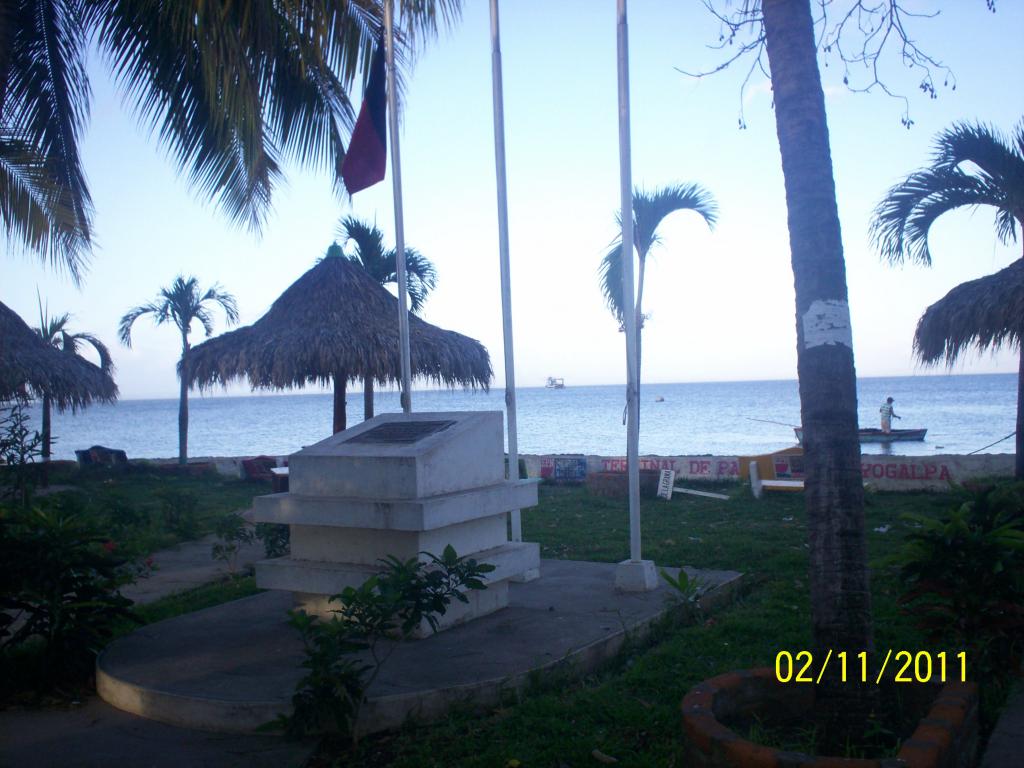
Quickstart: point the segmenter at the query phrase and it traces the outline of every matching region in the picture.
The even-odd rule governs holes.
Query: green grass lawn
[[[214,472],[192,475],[176,472],[174,467],[163,468],[141,461],[123,469],[98,468],[83,470],[64,464],[57,465],[50,473],[50,491],[38,489],[32,504],[44,507],[64,505],[75,511],[80,511],[99,521],[120,551],[133,556],[144,556],[187,540],[197,539],[213,531],[215,521],[224,514],[249,508],[255,495],[270,493],[270,482],[252,482],[223,477]]]
[[[492,713],[456,712],[442,724],[366,739],[355,749],[327,742],[321,756],[323,764],[381,766],[516,766],[569,766],[596,765],[593,749],[616,758],[625,766],[683,766],[680,707],[684,693],[701,680],[733,669],[772,665],[777,651],[806,649],[810,641],[807,535],[803,496],[779,494],[755,502],[747,489],[729,484],[718,489],[734,495],[729,502],[677,494],[672,501],[645,500],[642,506],[643,552],[658,564],[742,570],[748,577],[748,590],[735,604],[700,625],[661,628],[641,647],[633,647],[596,674],[580,680],[547,680],[521,699]],[[616,562],[628,558],[628,516],[625,502],[589,495],[584,489],[541,486],[539,507],[523,512],[524,540],[540,542],[542,557]],[[896,571],[882,562],[899,549],[905,530],[902,513],[940,514],[954,503],[952,494],[869,494],[865,502],[877,648],[925,648],[909,620],[898,611]],[[885,534],[874,530],[889,525]]]

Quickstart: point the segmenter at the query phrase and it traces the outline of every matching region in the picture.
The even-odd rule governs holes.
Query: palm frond
[[[644,259],[654,245],[661,241],[657,230],[663,220],[673,212],[689,210],[699,214],[712,230],[718,217],[717,203],[711,193],[698,183],[667,185],[650,192],[636,188],[633,194],[634,246],[640,259]],[[599,282],[606,305],[621,325],[624,318],[624,298],[622,286],[623,252],[621,238],[616,238],[602,259],[599,269]],[[621,211],[616,213],[616,220],[621,230],[622,220]]]
[[[990,127],[979,124],[960,123],[936,136],[931,166],[912,173],[903,181],[891,188],[875,208],[870,228],[871,241],[883,258],[893,264],[901,263],[907,258],[927,266],[931,261],[928,238],[931,227],[943,213],[962,207],[989,206],[996,208],[996,234],[1003,243],[1016,241],[1016,224],[1024,221],[1024,152],[1017,151]],[[1017,131],[1024,134],[1024,123]]]
[[[157,301],[134,308],[122,317],[119,327],[121,342],[130,347],[130,329],[135,320],[145,314],[152,314],[156,325],[173,323],[185,338],[190,332],[193,321],[199,321],[208,337],[213,333],[213,318],[206,304],[218,304],[225,313],[228,324],[236,323],[239,317],[236,298],[217,283],[202,293],[197,277],[178,275],[170,285],[159,290]]]
[[[718,213],[717,204],[710,192],[698,184],[690,184],[665,186],[651,192],[638,189],[633,194],[634,228],[635,245],[639,254],[646,256],[652,246],[659,241],[657,230],[663,220],[670,214],[677,211],[689,210],[699,214],[712,229],[716,223]]]
[[[976,123],[957,123],[939,134],[935,141],[933,164],[936,168],[954,169],[968,162],[973,163],[982,173],[997,183],[1009,182],[1013,178],[1024,179],[1024,153],[1014,152],[1013,145],[992,126]]]
[[[62,349],[78,356],[83,342],[88,343],[96,352],[100,360],[100,369],[108,376],[112,375],[115,369],[112,357],[108,348],[99,338],[92,334],[84,332],[72,334],[63,331]]]
[[[383,232],[377,227],[350,215],[339,223],[339,232],[347,242],[354,242],[355,249],[349,258],[357,263],[380,285],[397,284],[397,252],[394,248],[385,250]],[[406,246],[405,253],[407,288],[412,312],[417,312],[421,310],[429,294],[437,286],[437,275],[435,265],[418,250]]]
[[[44,262],[49,260],[56,269],[66,269],[74,282],[78,285],[87,263],[87,256],[90,245],[88,231],[84,229],[74,210],[70,191],[50,172],[47,158],[27,142],[8,135],[0,124],[0,222],[13,249],[38,254]]]
[[[147,314],[151,314],[158,318],[161,316],[163,304],[151,303],[137,306],[131,309],[123,315],[119,322],[118,329],[118,337],[122,344],[127,347],[131,348],[131,329],[134,322],[140,317]],[[158,324],[163,321],[157,320]]]
[[[623,260],[622,252],[623,248],[621,241],[613,244],[602,259],[599,269],[599,279],[602,293],[607,307],[622,325],[624,317],[624,307],[622,278]]]
[[[5,16],[11,30],[7,33],[9,44],[3,76],[3,111],[0,128],[7,137],[25,141],[44,159],[43,164],[54,185],[60,190],[55,196],[67,205],[74,220],[73,231],[88,245],[90,239],[92,204],[79,154],[79,141],[88,118],[90,91],[85,65],[87,41],[83,0],[15,0]]]

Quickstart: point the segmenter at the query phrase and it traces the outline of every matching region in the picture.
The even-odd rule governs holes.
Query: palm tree
[[[190,347],[189,336],[193,321],[200,322],[208,338],[213,333],[213,319],[209,309],[212,304],[219,305],[224,311],[228,324],[236,324],[239,317],[235,298],[216,284],[203,293],[200,288],[197,278],[178,276],[169,288],[161,288],[156,301],[130,309],[121,319],[119,325],[119,338],[126,347],[131,347],[131,328],[136,319],[144,315],[153,315],[155,325],[173,323],[180,333],[182,341],[182,356],[178,366],[180,383],[179,422],[179,464],[187,463],[189,355]]]
[[[788,213],[788,225],[796,299],[798,373],[805,456],[805,492],[809,527],[812,642],[816,653],[847,651],[852,654],[874,648],[864,525],[863,492],[857,419],[856,382],[842,241],[836,198],[823,89],[821,85],[810,0],[761,0],[764,35],[769,62]],[[834,743],[859,723],[862,727],[874,696],[871,687],[844,683],[837,676],[825,675],[817,689],[816,711],[827,738]]]
[[[995,234],[1004,245],[1016,242],[1018,226],[1024,228],[1024,120],[1009,141],[993,128],[980,124],[960,123],[940,133],[935,140],[932,164],[909,175],[906,179],[889,190],[875,210],[870,232],[882,256],[892,264],[901,264],[907,259],[929,267],[931,262],[928,238],[932,224],[945,213],[962,207],[992,206],[995,210]],[[997,348],[1005,344],[1020,350],[1016,428],[1016,477],[1024,480],[1024,349],[1020,349],[1024,329],[1022,268],[1020,261],[996,274],[960,285],[924,313],[915,334],[915,351],[924,364],[934,364],[943,359],[951,366],[968,347]]]
[[[397,250],[385,249],[383,243],[383,234],[378,227],[366,223],[354,217],[347,217],[341,221],[340,230],[347,242],[352,241],[355,245],[354,251],[347,257],[364,268],[377,283],[383,286],[397,283]],[[421,309],[429,293],[436,287],[437,277],[433,263],[416,250],[406,247],[405,252],[407,287],[412,312],[417,312]],[[364,381],[364,419],[371,419],[374,414],[374,384],[372,378]]]
[[[691,184],[661,187],[653,192],[636,189],[633,194],[634,229],[634,243],[638,258],[637,291],[635,302],[637,364],[639,382],[641,355],[641,332],[646,318],[642,309],[646,260],[653,246],[662,242],[657,229],[663,220],[672,213],[686,210],[696,212],[712,229],[717,219],[717,204],[711,193],[699,185]],[[620,236],[612,244],[607,254],[603,257],[599,270],[601,289],[607,305],[620,324],[620,330],[624,330],[622,282],[623,254]],[[621,211],[616,217],[621,232]]]
[[[258,231],[269,210],[272,194],[282,175],[282,159],[333,173],[335,191],[342,195],[340,167],[356,116],[348,95],[358,76],[365,80],[383,16],[383,1],[208,2],[203,0],[5,0],[0,6],[0,219],[14,243],[66,267],[77,281],[92,244],[92,204],[79,149],[91,100],[86,64],[87,51],[96,44],[126,102],[133,106],[142,123],[158,136],[197,191],[217,202],[232,222]],[[412,57],[412,44],[458,16],[462,0],[397,0],[405,34],[397,36],[397,58],[404,69]]]
[[[107,378],[112,377],[114,367],[111,355],[106,345],[95,336],[88,333],[70,333],[68,329],[70,315],[66,313],[59,316],[50,317],[39,299],[40,324],[36,331],[44,342],[70,355],[78,355],[83,343],[91,345],[98,355],[100,362],[100,369]],[[52,438],[51,425],[52,397],[45,391],[42,395],[42,461],[50,461]]]

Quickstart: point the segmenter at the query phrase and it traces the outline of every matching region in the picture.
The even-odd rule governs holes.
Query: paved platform
[[[1018,681],[1015,691],[1011,695],[991,735],[981,762],[981,768],[1019,768],[1024,762],[1024,677]]]
[[[275,736],[208,733],[180,728],[141,718],[116,709],[93,697],[77,705],[59,709],[9,709],[0,713],[0,768],[198,768],[301,768],[316,749],[317,739],[290,742]]]
[[[650,593],[617,593],[614,589],[615,564],[543,559],[540,579],[510,586],[510,607],[422,640],[399,644],[371,689],[358,729],[362,734],[397,727],[409,719],[427,723],[442,716],[455,702],[474,702],[488,707],[499,702],[504,692],[521,687],[533,671],[565,664],[582,673],[616,653],[628,631],[641,630],[665,613],[675,596],[667,584]],[[250,732],[290,708],[290,700],[301,674],[302,648],[298,634],[287,623],[286,611],[293,605],[290,593],[269,592],[147,626],[112,644],[97,661],[97,690],[104,700],[125,711],[173,725],[229,733]],[[686,571],[702,584],[702,603],[709,609],[731,598],[742,578],[736,571]]]

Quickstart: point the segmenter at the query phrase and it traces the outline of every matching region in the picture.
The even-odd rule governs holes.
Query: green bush
[[[288,553],[290,549],[290,526],[285,524],[267,523],[256,523],[255,530],[256,537],[264,544],[264,551],[267,558],[273,558],[280,557]]]
[[[42,441],[40,433],[29,428],[30,419],[26,411],[28,401],[23,398],[17,398],[12,401],[0,401],[0,463],[7,465],[4,469],[4,482],[0,482],[0,501],[5,493],[11,497],[19,500],[23,506],[28,506],[35,486],[40,479],[35,461],[42,455]],[[9,488],[2,487],[9,483]]]
[[[253,530],[241,516],[233,512],[219,516],[215,523],[215,533],[218,539],[212,546],[212,558],[224,562],[232,576],[236,575],[238,563],[238,556],[242,546],[254,542],[256,535]]]
[[[382,644],[385,639],[407,640],[425,621],[436,633],[440,619],[454,598],[466,604],[465,590],[481,590],[487,588],[481,577],[495,569],[493,565],[478,563],[474,558],[459,557],[449,544],[440,558],[426,552],[427,563],[414,558],[403,561],[392,556],[382,560],[383,570],[357,588],[349,587],[330,599],[340,605],[328,622],[298,611],[290,613],[292,625],[297,628],[303,640],[306,656],[303,666],[309,673],[299,681],[293,700],[293,715],[281,717],[271,725],[283,727],[288,736],[299,737],[308,733],[332,728],[344,735],[352,735],[366,692],[395,648],[396,643]],[[355,653],[364,653],[363,658],[353,658]]]
[[[162,514],[166,528],[183,540],[197,539],[201,532],[198,510],[199,501],[195,494],[185,490],[169,488],[160,491],[156,494],[160,501]]]
[[[58,683],[82,681],[92,673],[95,657],[110,638],[117,622],[134,617],[129,608],[132,602],[118,593],[119,586],[133,579],[137,573],[132,562],[119,554],[107,534],[80,512],[57,504],[49,509],[0,509],[0,666],[7,667],[16,654],[21,665],[28,658],[37,664],[31,675],[37,689],[47,689]]]
[[[916,515],[903,516],[915,527],[898,557],[906,589],[899,601],[930,642],[951,644],[968,652],[969,674],[984,682],[997,680],[1019,666],[1024,645],[1024,484],[1014,483],[975,493],[941,519]]]

